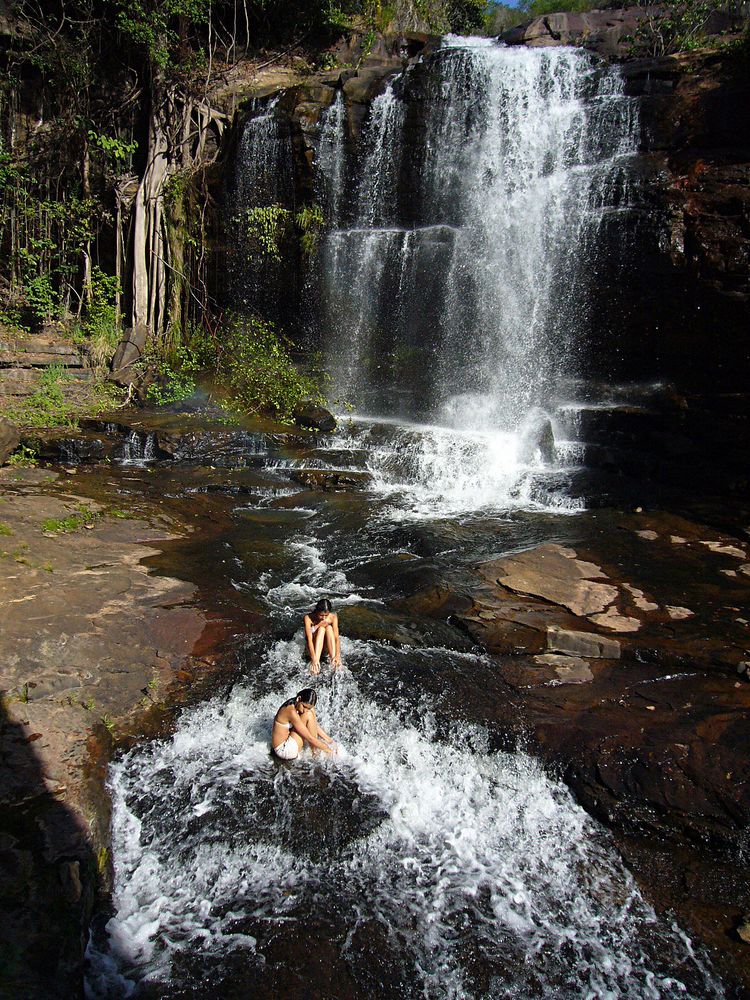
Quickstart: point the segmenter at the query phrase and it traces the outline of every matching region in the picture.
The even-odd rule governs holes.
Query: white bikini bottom
[[[299,754],[299,745],[291,734],[286,740],[278,746],[273,748],[274,754],[281,759],[286,760],[292,760],[297,758]]]

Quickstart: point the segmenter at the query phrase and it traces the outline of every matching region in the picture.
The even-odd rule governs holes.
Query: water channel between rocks
[[[602,829],[524,749],[502,751],[476,706],[499,690],[493,662],[441,621],[414,617],[405,625],[387,605],[397,594],[436,577],[460,579],[475,560],[548,539],[575,540],[589,514],[560,513],[553,507],[459,509],[454,495],[435,496],[428,516],[420,485],[380,483],[384,449],[425,431],[355,423],[301,459],[255,446],[251,456],[213,456],[214,471],[194,461],[168,465],[137,457],[109,474],[122,476],[123,493],[145,490],[186,501],[196,492],[221,491],[236,497],[231,519],[211,544],[192,542],[182,570],[245,610],[268,616],[267,635],[238,642],[242,676],[230,691],[185,712],[171,738],[136,747],[111,766],[109,782],[113,799],[114,913],[89,946],[89,997],[367,997],[707,997],[724,995],[706,960],[671,919],[656,918]],[[302,656],[300,616],[320,596],[331,596],[341,614],[345,672],[319,680],[321,720],[346,748],[342,760],[305,758],[291,766],[269,756],[269,727],[278,704],[311,680]],[[292,479],[298,465],[374,472],[369,487],[342,494],[307,491]],[[462,704],[461,684],[472,687],[473,697]]]

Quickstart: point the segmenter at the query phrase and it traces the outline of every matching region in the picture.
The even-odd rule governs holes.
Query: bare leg
[[[336,652],[335,645],[335,638],[332,625],[325,628],[325,642],[326,648],[331,664],[335,667]]]
[[[314,644],[315,656],[311,668],[311,673],[316,674],[320,672],[320,660],[322,653],[326,630],[322,628],[318,628],[314,636]]]

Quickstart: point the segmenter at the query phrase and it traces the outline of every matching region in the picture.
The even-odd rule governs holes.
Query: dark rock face
[[[626,63],[623,67],[626,89],[637,100],[642,129],[641,154],[633,173],[633,209],[608,222],[594,279],[593,366],[610,377],[671,379],[685,391],[703,396],[702,408],[716,412],[712,394],[746,393],[750,364],[747,335],[750,325],[750,76],[743,68],[741,54],[698,53]]]
[[[0,417],[0,465],[4,464],[8,459],[13,451],[17,448],[20,442],[20,433],[14,424],[6,418]]]

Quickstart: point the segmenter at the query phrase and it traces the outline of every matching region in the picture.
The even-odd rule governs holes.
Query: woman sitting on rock
[[[305,743],[326,753],[338,754],[338,747],[318,724],[315,709],[317,701],[317,691],[309,688],[301,691],[292,699],[287,700],[278,710],[274,719],[271,742],[274,754],[282,760],[292,760],[297,758]]]
[[[311,663],[310,672],[317,675],[320,671],[320,662],[322,654],[326,653],[334,669],[341,668],[340,641],[339,636],[338,617],[332,610],[331,601],[324,599],[318,602],[312,612],[304,616],[304,624],[307,650]]]

